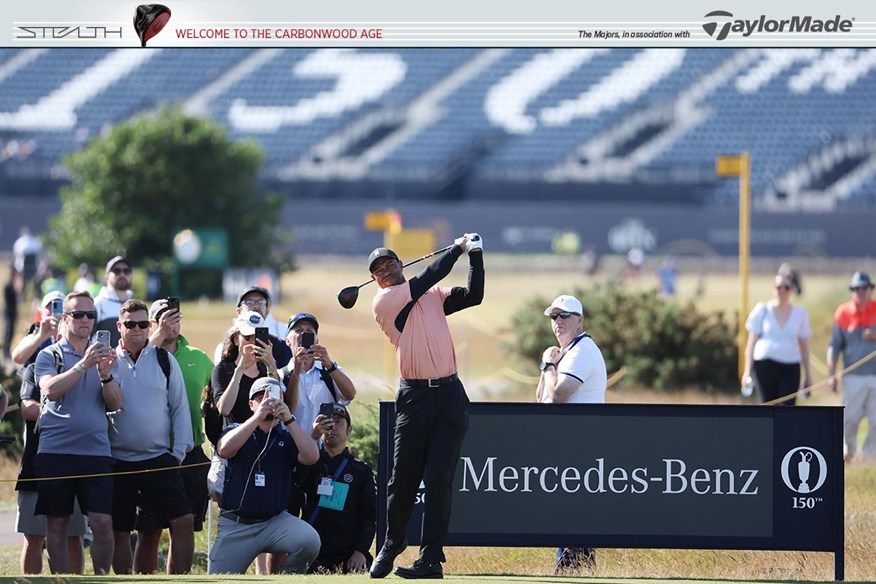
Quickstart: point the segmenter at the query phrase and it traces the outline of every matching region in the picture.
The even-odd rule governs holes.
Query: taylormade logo
[[[708,19],[715,19],[702,25],[706,33],[717,40],[724,40],[731,33],[741,33],[743,37],[748,37],[755,33],[847,33],[851,31],[854,19],[843,19],[839,14],[829,20],[816,19],[811,16],[793,16],[789,19],[771,19],[762,14],[758,19],[748,20],[743,19],[727,20],[733,18],[733,13],[721,10],[716,10],[704,15]]]

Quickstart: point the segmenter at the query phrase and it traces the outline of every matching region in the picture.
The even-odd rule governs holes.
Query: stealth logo
[[[706,14],[704,18],[714,19],[703,24],[703,30],[711,37],[718,41],[726,39],[731,32],[740,33],[744,37],[749,37],[754,33],[847,33],[852,30],[854,19],[844,19],[838,14],[828,20],[817,19],[810,16],[793,16],[788,19],[778,20],[769,18],[763,14],[758,18],[750,20],[740,19],[733,20],[733,14],[723,10],[716,10]]]
[[[723,40],[728,36],[731,28],[731,22],[727,21],[723,25],[716,37],[715,32],[718,26],[719,22],[708,22],[703,25],[704,31],[710,36],[714,36],[718,41]],[[733,14],[729,12],[721,10],[716,10],[705,15],[705,18],[724,17],[732,18]]]

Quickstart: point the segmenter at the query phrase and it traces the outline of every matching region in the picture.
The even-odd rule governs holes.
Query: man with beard
[[[120,336],[116,324],[119,319],[119,312],[123,303],[133,297],[132,287],[133,277],[132,263],[124,256],[115,256],[106,265],[106,274],[105,278],[106,284],[100,291],[94,301],[97,318],[94,330],[110,330],[110,342],[112,347],[117,346]]]

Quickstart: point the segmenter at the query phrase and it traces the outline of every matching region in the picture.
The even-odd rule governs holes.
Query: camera
[[[268,387],[267,393],[267,397],[274,400],[281,401],[281,388],[279,384],[272,383]]]
[[[98,330],[96,333],[95,338],[97,342],[101,343],[107,347],[110,347],[110,331],[106,330]]]
[[[51,305],[51,311],[54,316],[59,316],[63,314],[63,307],[64,299],[57,298],[52,300]]]
[[[310,331],[306,331],[301,334],[301,343],[302,347],[309,350],[315,342],[315,333]]]

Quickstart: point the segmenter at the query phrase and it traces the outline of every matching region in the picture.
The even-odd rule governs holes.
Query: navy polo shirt
[[[299,452],[289,432],[283,424],[278,424],[272,429],[267,447],[268,434],[258,427],[240,449],[227,463],[222,500],[220,506],[222,510],[235,512],[242,517],[253,519],[267,519],[285,510],[288,505],[293,471],[297,462]],[[230,424],[223,433],[227,432],[240,424]],[[264,486],[257,486],[261,480],[257,476],[264,475]]]

